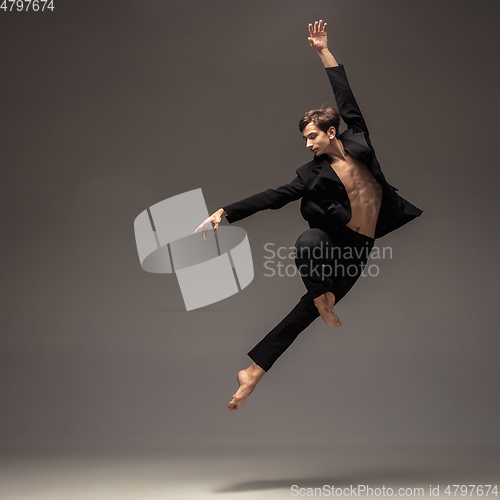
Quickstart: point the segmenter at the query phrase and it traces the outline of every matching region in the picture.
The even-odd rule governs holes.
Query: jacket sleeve
[[[363,132],[368,136],[368,130],[364,119],[350,87],[343,65],[326,68],[327,73],[333,90],[339,113],[349,129],[353,129],[356,132]]]
[[[223,207],[227,214],[226,220],[231,223],[238,221],[265,209],[277,209],[281,208],[290,202],[297,200],[303,196],[305,185],[301,177],[299,175],[289,183],[274,189],[268,189],[260,193],[253,195],[242,200]]]

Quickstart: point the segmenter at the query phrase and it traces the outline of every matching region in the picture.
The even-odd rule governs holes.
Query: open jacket
[[[302,215],[311,228],[320,228],[329,231],[345,226],[352,217],[351,207],[345,187],[331,165],[328,156],[324,154],[295,170],[297,175],[290,183],[274,189],[270,189],[223,207],[227,214],[226,218],[230,224],[265,209],[278,209],[290,202],[302,198],[300,210]],[[397,189],[389,184],[385,179],[370,141],[368,129],[349,85],[343,66],[326,68],[335,97],[339,113],[348,128],[338,138],[342,143],[345,150],[369,168],[373,176],[382,186],[383,191],[382,202],[376,226],[375,238],[379,238],[400,227],[420,215],[422,211],[397,194]]]

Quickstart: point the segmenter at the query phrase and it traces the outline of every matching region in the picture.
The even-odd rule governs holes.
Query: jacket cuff
[[[233,214],[232,216],[231,214],[231,210],[229,206],[223,206],[222,208],[224,209],[227,215],[225,216],[226,220],[230,223],[232,223],[236,221]]]
[[[345,77],[346,75],[344,67],[342,64],[337,65],[339,66],[334,66],[326,68],[325,69],[328,74],[330,73],[334,74],[336,73],[341,75]]]

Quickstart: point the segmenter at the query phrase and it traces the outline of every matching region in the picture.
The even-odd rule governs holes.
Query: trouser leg
[[[324,231],[318,228],[315,228],[304,231],[299,237],[295,245],[296,265],[298,270],[311,298],[314,299],[324,294],[332,288],[333,282],[331,277],[333,275],[327,271],[331,266],[324,268],[327,263],[331,262],[334,251],[334,246],[329,235]]]
[[[315,228],[305,231],[299,238],[296,244],[297,266],[308,291],[290,313],[248,353],[251,359],[262,368],[267,371],[292,343],[302,331],[306,328],[320,315],[314,303],[314,298],[318,297],[327,291],[334,293],[336,305],[345,296],[358,279],[367,260],[374,242],[371,238],[360,235],[347,228],[338,232],[331,237],[324,231]],[[306,265],[305,271],[303,276],[300,267]],[[314,249],[319,247],[321,249],[314,254]],[[335,245],[331,242],[335,238]]]
[[[307,292],[290,313],[248,353],[251,359],[267,372],[282,353],[290,346],[300,333],[312,323],[319,315],[318,311],[313,300]]]

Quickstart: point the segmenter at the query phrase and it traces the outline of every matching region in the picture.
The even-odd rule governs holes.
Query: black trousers
[[[257,344],[248,354],[253,361],[267,372],[274,363],[293,342],[301,332],[320,316],[313,300],[330,290],[335,296],[335,305],[348,293],[360,276],[368,259],[374,244],[374,239],[356,232],[346,226],[340,229],[333,231],[315,228],[307,230],[301,234],[295,245],[295,260],[298,270],[307,289],[307,293],[303,295],[298,303],[286,317]]]

